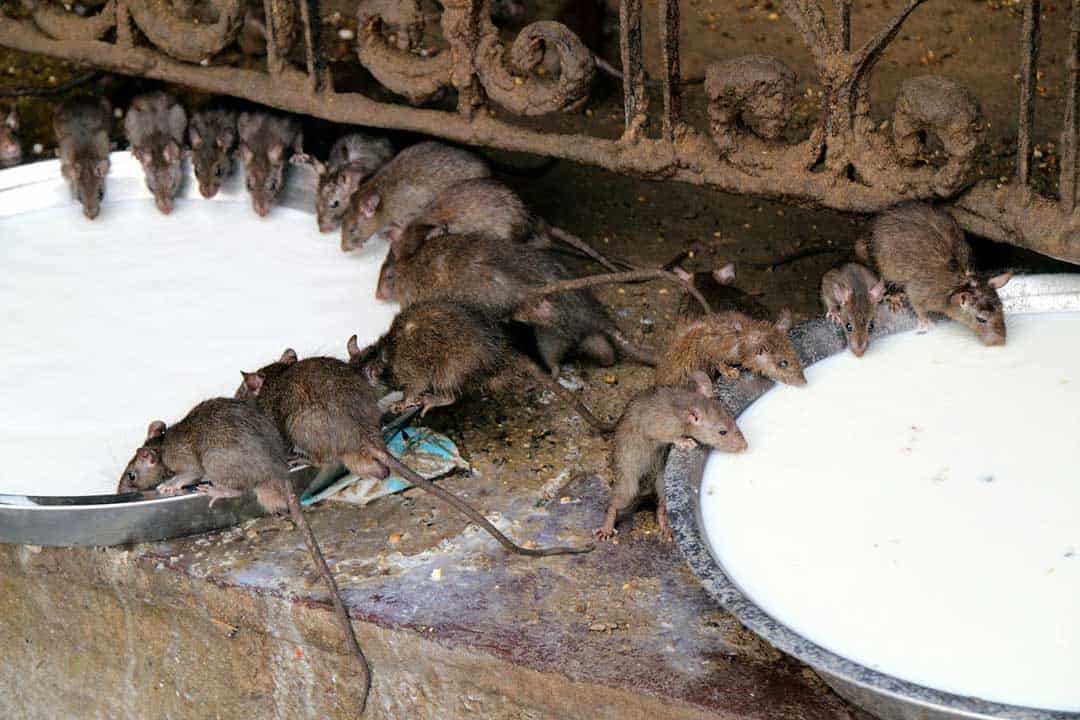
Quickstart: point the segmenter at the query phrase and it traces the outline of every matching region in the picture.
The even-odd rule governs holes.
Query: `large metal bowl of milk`
[[[751,448],[740,455],[672,450],[665,472],[666,503],[679,548],[708,593],[755,634],[812,667],[841,696],[883,719],[993,718],[1054,719],[1080,717],[1080,275],[1040,275],[1014,278],[1001,292],[1007,314],[1008,344],[986,348],[966,329],[945,321],[924,335],[915,333],[912,315],[882,311],[870,350],[859,360],[845,350],[839,330],[821,319],[796,327],[791,333],[807,367],[808,387],[792,388],[749,377],[721,388],[721,399],[737,417]]]
[[[362,251],[342,255],[336,235],[320,235],[314,217],[315,173],[307,166],[291,167],[279,203],[264,220],[254,213],[238,167],[212,200],[201,199],[190,171],[171,215],[158,213],[137,160],[125,152],[113,153],[100,217],[87,221],[61,175],[59,161],[51,160],[0,171],[0,307],[3,311],[0,435],[0,542],[48,545],[103,545],[154,540],[229,526],[259,510],[250,499],[221,500],[210,509],[207,497],[196,493],[164,498],[148,494],[115,495],[118,477],[154,418],[174,423],[203,398],[233,394],[244,370],[255,369],[275,359],[290,345],[302,355],[346,356],[345,340],[356,332],[362,345],[374,340],[390,326],[397,305],[376,301],[373,295],[386,243],[370,242]]]

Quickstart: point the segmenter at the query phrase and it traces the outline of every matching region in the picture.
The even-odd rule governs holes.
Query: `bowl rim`
[[[700,487],[708,451],[702,447],[684,451],[673,447],[664,469],[665,501],[670,524],[678,547],[691,570],[711,598],[759,637],[844,687],[853,687],[875,698],[903,707],[897,717],[927,717],[972,718],[1011,718],[1019,720],[1077,720],[1080,712],[1052,710],[997,703],[927,687],[869,668],[810,641],[771,616],[744,594],[736,581],[727,574],[703,533],[700,511]],[[1080,311],[1080,274],[1019,275],[1001,293],[1007,314]],[[814,319],[792,328],[791,339],[806,366],[847,349],[838,330],[823,319]],[[736,417],[774,386],[773,382],[745,374],[738,381],[718,386],[718,398]],[[912,330],[917,322],[909,309],[898,313],[884,312],[884,322],[878,322],[879,334],[885,335]]]

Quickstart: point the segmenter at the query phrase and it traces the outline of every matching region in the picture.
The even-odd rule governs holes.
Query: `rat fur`
[[[6,111],[0,109],[0,168],[8,167],[19,164],[22,159],[22,148],[19,136],[19,117],[16,109],[12,107]]]
[[[1006,328],[1003,309],[997,290],[1004,286],[1013,275],[1010,271],[987,279],[977,276],[971,264],[971,251],[957,222],[949,213],[922,202],[908,202],[896,206],[878,215],[874,220],[870,237],[857,244],[857,255],[865,262],[872,262],[884,281],[902,289],[919,319],[919,332],[924,332],[934,325],[930,313],[941,313],[971,329],[985,345],[1003,345],[1006,341]]]
[[[215,104],[195,112],[191,117],[188,129],[188,135],[191,148],[191,158],[193,169],[201,195],[208,199],[216,195],[225,179],[230,175],[233,169],[233,151],[238,140],[237,123],[237,114],[233,109],[221,104]]]
[[[820,290],[822,302],[826,311],[826,318],[843,330],[848,348],[857,358],[865,353],[875,326],[875,319],[878,307],[885,296],[885,284],[870,270],[861,264],[848,262],[828,270],[822,277]]]
[[[125,469],[120,482],[120,492],[157,487],[159,494],[170,495],[201,481],[209,483],[196,488],[209,496],[211,507],[217,499],[237,497],[252,489],[260,505],[269,513],[288,512],[303,535],[313,562],[329,589],[337,618],[360,668],[363,691],[360,706],[362,713],[370,687],[370,669],[357,640],[336,584],[291,485],[284,441],[271,419],[248,402],[229,398],[216,398],[200,403],[172,428],[158,420],[150,424],[147,437]]]
[[[338,226],[348,209],[350,199],[362,183],[394,157],[393,146],[389,139],[372,136],[361,132],[353,132],[338,139],[331,148],[326,164],[307,154],[293,156],[292,162],[310,164],[318,176],[316,195],[316,215],[320,232],[330,232]]]
[[[53,125],[57,140],[62,174],[69,183],[74,197],[79,201],[87,218],[93,219],[98,216],[105,191],[105,181],[110,165],[109,157],[110,147],[109,133],[112,121],[112,107],[104,98],[77,97],[64,102],[54,116]]]
[[[404,149],[359,187],[353,195],[341,224],[341,247],[344,252],[359,249],[372,237],[379,233],[391,223],[403,227],[409,224],[424,208],[452,185],[465,180],[490,176],[491,172],[486,162],[469,151],[432,141],[425,141]]]
[[[300,120],[293,116],[262,110],[240,112],[238,117],[239,153],[244,167],[245,183],[252,200],[253,209],[261,217],[266,216],[275,203],[284,186],[287,165],[292,154],[302,152],[303,134]]]
[[[153,195],[158,209],[165,214],[171,213],[183,179],[182,160],[187,124],[187,112],[175,97],[161,90],[140,95],[134,98],[125,116],[124,128],[131,152],[139,161],[143,168],[147,187]]]
[[[485,391],[502,394],[519,390],[523,382],[535,381],[572,407],[591,425],[604,432],[610,431],[612,426],[597,419],[575,395],[547,375],[531,360],[514,348],[502,325],[481,309],[444,301],[430,301],[411,304],[397,315],[390,328],[376,343],[361,351],[353,335],[348,344],[350,364],[359,370],[374,384],[383,384],[403,390],[404,398],[398,409],[420,406],[422,415],[432,408],[453,404],[462,394]]]
[[[746,449],[747,442],[732,416],[714,399],[711,382],[702,372],[692,374],[696,390],[668,387],[653,387],[638,394],[630,401],[617,425],[611,452],[611,470],[613,474],[608,508],[603,525],[594,532],[597,537],[608,539],[615,535],[617,523],[635,510],[640,501],[653,494],[657,499],[656,518],[664,540],[671,540],[671,530],[667,520],[662,470],[671,444],[687,448],[702,445],[726,452],[740,452]]]

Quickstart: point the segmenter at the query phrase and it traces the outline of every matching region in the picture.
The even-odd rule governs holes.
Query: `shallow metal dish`
[[[219,500],[211,510],[207,496],[192,492],[170,497],[158,497],[154,493],[66,497],[39,497],[0,495],[0,543],[61,546],[108,545],[161,540],[224,528],[263,513],[251,497]],[[0,171],[0,219],[54,207],[74,205],[75,201],[60,173],[59,161],[53,159]],[[127,152],[112,153],[102,214],[117,210],[109,205],[117,201],[142,200],[152,203],[140,164]],[[292,166],[278,205],[314,214],[315,174],[309,166]],[[185,162],[185,180],[179,197],[199,202],[250,202],[238,167],[227,179],[216,197],[208,201],[201,198],[189,166]],[[309,470],[293,473],[301,485],[315,473]],[[252,212],[252,225],[265,221]],[[80,217],[76,222],[93,222]]]
[[[677,545],[709,595],[753,632],[777,648],[812,667],[842,697],[885,720],[936,720],[1008,718],[1020,720],[1076,720],[1080,713],[1051,711],[993,703],[928,688],[867,668],[811,642],[768,615],[742,592],[712,551],[703,531],[699,502],[706,450],[671,450],[664,477],[667,510]],[[1042,312],[1080,311],[1080,275],[1036,275],[1014,278],[1001,292],[1007,314]],[[843,339],[832,324],[819,318],[792,329],[791,336],[805,366],[846,349]],[[721,401],[736,417],[773,386],[771,381],[748,376],[720,388]],[[888,314],[875,333],[881,335],[913,329],[916,323],[913,313]]]

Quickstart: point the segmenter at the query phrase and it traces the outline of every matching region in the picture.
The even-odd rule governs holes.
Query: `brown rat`
[[[646,364],[656,363],[652,352],[638,347],[622,335],[605,308],[588,289],[581,289],[538,299],[533,292],[551,282],[573,279],[572,275],[551,253],[525,245],[477,235],[442,235],[425,240],[409,258],[397,261],[389,254],[381,270],[377,296],[382,299],[395,300],[404,307],[423,300],[443,299],[475,307],[496,319],[513,319],[534,326],[539,351],[545,365],[557,378],[560,361],[576,349],[604,366],[615,363],[615,345],[627,356]]]
[[[389,139],[376,137],[360,132],[353,132],[336,140],[331,149],[326,164],[307,154],[293,156],[292,162],[310,164],[316,171],[318,178],[316,197],[316,214],[320,232],[329,232],[338,226],[347,211],[350,199],[362,183],[394,157],[394,149]]]
[[[452,185],[465,180],[490,176],[491,172],[486,162],[471,152],[434,141],[425,141],[404,149],[357,189],[350,202],[341,226],[341,245],[343,252],[358,249],[392,222],[403,228],[430,203]]]
[[[431,301],[411,304],[396,316],[389,330],[373,346],[360,350],[353,335],[348,344],[351,365],[363,372],[370,382],[401,389],[404,396],[399,409],[420,406],[422,415],[432,408],[453,404],[461,395],[484,390],[496,393],[519,390],[523,382],[535,381],[572,407],[588,422],[601,431],[610,431],[613,427],[597,419],[575,395],[547,375],[531,360],[514,348],[502,325],[481,309],[446,301]]]
[[[188,135],[191,148],[191,158],[194,174],[197,180],[200,193],[206,199],[214,197],[219,190],[223,181],[231,174],[233,167],[233,150],[237,141],[237,113],[229,107],[222,104],[214,104],[193,113],[188,128]]]
[[[613,477],[610,489],[610,500],[604,524],[594,532],[598,538],[611,538],[616,532],[616,523],[635,510],[640,501],[651,495],[657,498],[656,517],[663,539],[671,540],[671,531],[667,521],[663,477],[663,466],[670,446],[691,447],[701,444],[726,452],[740,452],[746,449],[747,442],[731,415],[714,399],[711,382],[702,372],[692,374],[695,390],[670,387],[654,387],[638,394],[630,401],[617,425],[611,452],[611,470]]]
[[[785,309],[774,320],[771,312],[744,292],[733,286],[735,275],[733,266],[725,266],[712,273],[695,273],[691,281],[717,311],[710,315],[703,314],[699,306],[684,301],[680,308],[675,327],[657,364],[656,385],[682,387],[690,383],[695,371],[710,373],[717,372],[727,378],[739,378],[739,366],[782,383],[799,386],[806,385],[801,363],[788,335],[791,324],[791,312]]]
[[[139,161],[143,168],[147,186],[153,195],[158,208],[162,213],[170,214],[183,177],[181,164],[187,124],[187,113],[175,97],[162,91],[155,91],[135,97],[127,111],[124,121],[124,130],[132,153]]]
[[[908,202],[896,206],[878,215],[873,222],[871,236],[857,245],[857,253],[862,260],[873,262],[885,282],[899,286],[907,296],[919,320],[919,331],[924,332],[932,326],[931,313],[943,314],[973,330],[984,345],[1004,345],[1006,340],[1006,328],[1002,305],[997,292],[1013,275],[1008,272],[986,279],[977,276],[971,264],[971,251],[957,222],[949,213],[922,202]]]
[[[16,165],[22,160],[22,148],[19,136],[19,121],[17,109],[13,107],[6,111],[0,109],[0,168]]]
[[[93,219],[98,216],[105,191],[105,180],[110,164],[109,158],[110,146],[109,133],[112,121],[112,107],[104,98],[77,97],[64,102],[54,116],[53,125],[57,140],[62,174],[71,186],[73,195],[81,203],[86,218]]]
[[[885,295],[885,284],[870,270],[861,264],[848,262],[828,270],[822,277],[820,291],[827,318],[844,331],[848,347],[856,357],[862,357],[869,344],[878,307]]]
[[[284,351],[280,360],[252,373],[243,373],[244,380],[236,395],[256,407],[274,422],[290,444],[302,450],[315,464],[323,467],[340,461],[352,472],[363,477],[385,478],[392,472],[448,503],[494,537],[507,550],[521,555],[538,556],[583,552],[592,548],[556,547],[529,549],[516,545],[475,509],[449,492],[414,472],[390,453],[383,441],[374,391],[363,375],[342,361],[325,357],[316,357],[299,360],[292,349]]]
[[[284,441],[271,419],[249,403],[231,398],[215,398],[196,405],[181,421],[169,428],[160,420],[150,424],[147,437],[125,469],[118,489],[123,492],[156,487],[160,495],[176,494],[184,487],[205,481],[196,489],[210,496],[211,507],[218,498],[238,497],[253,489],[260,506],[269,513],[289,512],[295,524],[301,529],[313,561],[329,589],[339,623],[360,666],[363,688],[360,709],[362,713],[370,686],[370,671],[333,578],[291,485]]]
[[[550,249],[558,239],[612,271],[621,269],[579,238],[559,228],[549,225],[546,221],[530,212],[525,204],[513,190],[495,178],[485,177],[462,181],[449,187],[430,203],[407,226],[391,223],[385,231],[396,259],[411,255],[424,240],[444,234],[474,234],[487,236],[506,241],[521,241],[537,248]]]
[[[237,121],[240,156],[244,167],[246,187],[251,196],[254,210],[260,216],[266,216],[284,187],[286,167],[292,154],[302,152],[303,138],[301,123],[297,117],[264,110],[240,112]]]

